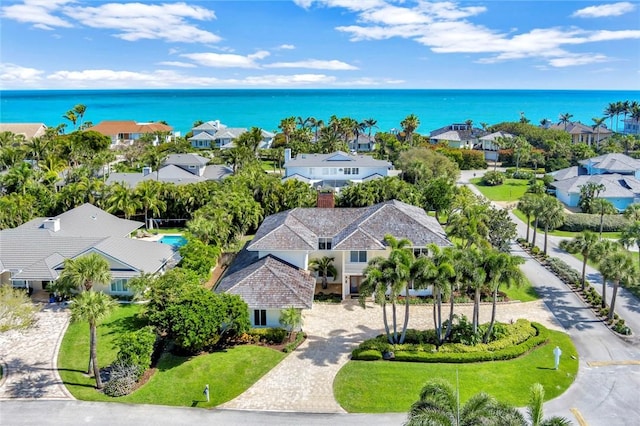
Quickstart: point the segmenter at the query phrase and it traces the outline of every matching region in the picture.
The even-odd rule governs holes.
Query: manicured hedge
[[[474,346],[458,344],[444,344],[438,349],[432,344],[414,344],[392,345],[387,342],[385,336],[380,336],[365,342],[352,352],[352,360],[381,360],[384,352],[393,352],[395,361],[445,363],[465,363],[512,359],[522,355],[547,341],[549,337],[549,331],[541,324],[524,320],[518,320],[510,334],[506,337],[487,344],[479,344]]]
[[[600,215],[596,214],[575,213],[566,215],[564,223],[560,228],[561,230],[573,232],[580,232],[584,230],[590,230],[596,232],[600,232]],[[603,222],[603,232],[615,232],[620,231],[630,223],[623,215],[605,215]]]
[[[288,334],[287,330],[280,328],[252,328],[248,333],[255,341],[260,342],[264,342],[268,343],[279,344],[283,343]]]

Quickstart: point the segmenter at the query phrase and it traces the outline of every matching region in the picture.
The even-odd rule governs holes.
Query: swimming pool
[[[187,239],[182,236],[178,235],[165,235],[158,241],[163,244],[168,244],[172,246],[174,250],[176,250],[187,243]]]

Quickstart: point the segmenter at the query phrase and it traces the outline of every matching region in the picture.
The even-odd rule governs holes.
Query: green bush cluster
[[[551,257],[547,259],[547,263],[552,272],[565,283],[572,286],[577,287],[581,285],[581,277],[579,273],[565,262],[557,257]]]
[[[253,328],[248,331],[248,334],[253,338],[254,342],[258,342],[272,344],[280,344],[284,342],[288,335],[287,329],[279,328]]]
[[[528,168],[520,168],[516,171],[516,167],[510,167],[505,169],[505,176],[516,179],[532,179],[535,174],[545,174],[546,170],[543,168],[534,169]]]
[[[481,179],[481,183],[487,186],[497,186],[503,184],[505,177],[503,173],[496,171],[489,171],[484,174]]]
[[[580,232],[584,230],[590,230],[596,232],[600,232],[600,214],[573,213],[566,216],[564,223],[560,228],[561,230],[573,232]],[[629,225],[629,220],[620,215],[604,215],[603,226],[603,232],[616,232],[620,231],[625,227]]]
[[[352,360],[371,361],[382,360],[382,354],[379,350],[373,349],[355,349],[352,354]]]
[[[338,294],[331,293],[327,294],[320,292],[314,296],[314,301],[320,302],[335,303],[341,303],[342,301],[342,296]]]
[[[286,345],[283,349],[284,354],[285,353],[289,353],[296,349],[305,339],[306,338],[306,334],[301,332],[297,332],[294,340]]]
[[[135,367],[137,379],[152,365],[152,358],[158,339],[153,327],[148,326],[138,330],[125,333],[117,340],[118,352],[116,362],[121,365],[129,365]]]

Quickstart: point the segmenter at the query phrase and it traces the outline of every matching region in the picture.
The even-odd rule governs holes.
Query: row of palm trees
[[[383,321],[388,341],[392,344],[402,344],[405,339],[409,321],[410,289],[422,289],[431,288],[434,299],[433,310],[433,319],[438,345],[450,338],[454,317],[455,292],[470,290],[474,293],[472,324],[474,333],[478,333],[481,296],[483,290],[490,292],[493,300],[491,318],[488,328],[482,339],[486,344],[491,337],[495,321],[498,296],[501,286],[521,285],[524,281],[524,276],[519,267],[524,259],[486,247],[441,247],[431,244],[424,253],[416,255],[410,241],[406,239],[398,240],[389,234],[384,240],[392,250],[388,257],[376,257],[370,260],[364,271],[364,279],[360,287],[360,303],[364,308],[366,298],[373,296],[375,302],[382,307]],[[398,307],[401,295],[405,297],[404,318],[401,325],[398,318]],[[449,302],[449,313],[445,331],[442,311],[443,302]],[[387,306],[391,304],[391,325],[389,322]]]
[[[537,232],[539,225],[542,224],[544,228],[544,244],[543,252],[546,256],[548,248],[548,235],[549,231],[555,229],[564,223],[565,217],[564,207],[560,201],[555,197],[548,194],[544,193],[544,186],[533,185],[528,189],[536,192],[528,192],[522,197],[518,203],[518,209],[526,216],[527,220],[526,241],[529,242],[531,223],[531,219],[534,219],[533,227],[532,246],[536,245]]]
[[[627,100],[614,102],[608,104],[604,111],[604,116],[610,119],[610,128],[614,129],[613,128],[613,118],[615,117],[616,121],[615,128],[618,132],[618,124],[620,115],[624,116],[623,117],[623,122],[629,116],[636,120],[640,120],[640,104],[636,101],[632,101]]]

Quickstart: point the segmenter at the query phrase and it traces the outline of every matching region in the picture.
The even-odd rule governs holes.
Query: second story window
[[[330,238],[319,238],[318,249],[321,250],[331,250],[332,246],[332,239]]]
[[[359,174],[359,168],[348,168],[348,167],[344,169],[344,174],[347,175],[355,175]]]
[[[365,251],[351,251],[350,254],[350,263],[366,263],[367,261],[367,252]]]

